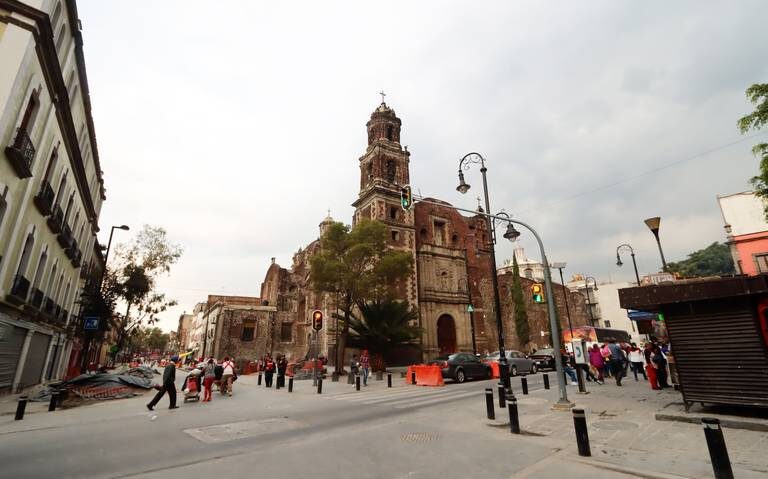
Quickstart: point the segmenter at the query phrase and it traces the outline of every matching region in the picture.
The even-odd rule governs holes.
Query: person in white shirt
[[[227,393],[231,398],[232,394],[232,386],[233,380],[235,373],[235,367],[234,363],[230,360],[228,356],[225,356],[223,361],[221,364],[223,371],[221,382],[221,394]]]
[[[637,347],[636,343],[631,343],[631,347],[629,352],[628,357],[634,376],[635,381],[638,381],[638,371],[643,375],[644,380],[648,380],[644,370],[645,362],[645,357],[643,351]]]

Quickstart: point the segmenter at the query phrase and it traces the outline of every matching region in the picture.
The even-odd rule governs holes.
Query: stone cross
[[[385,102],[385,97],[386,95],[383,90],[378,93],[381,95],[382,99],[382,104],[386,103]]]

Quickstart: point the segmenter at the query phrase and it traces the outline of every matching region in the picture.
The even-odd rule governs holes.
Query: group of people
[[[370,372],[370,359],[369,354],[367,350],[362,350],[359,358],[355,353],[352,357],[350,363],[350,368],[351,374],[355,375],[360,374],[362,377],[363,385],[367,387],[367,380],[369,376]]]
[[[635,343],[617,342],[615,338],[608,338],[605,344],[601,345],[595,343],[588,349],[588,364],[576,364],[572,356],[562,350],[561,358],[564,370],[574,385],[577,380],[575,368],[581,369],[588,381],[593,381],[599,384],[604,384],[606,378],[614,378],[617,386],[622,386],[622,379],[628,376],[628,372],[631,368],[635,381],[639,381],[639,375],[649,382],[652,389],[657,390],[671,387],[668,383],[668,363],[666,355],[668,351],[668,345],[652,341],[647,342],[640,347]]]
[[[203,402],[208,402],[212,400],[213,387],[217,386],[222,395],[226,394],[231,397],[233,384],[237,377],[235,363],[227,355],[220,363],[213,357],[199,359],[195,369],[186,379],[183,390],[190,388],[189,381],[194,381],[197,391],[201,390],[200,380],[202,376]],[[176,409],[176,391],[175,378],[179,360],[179,356],[172,356],[163,369],[162,383],[157,387],[158,391],[153,399],[146,405],[150,412],[167,392],[169,398],[169,409]]]
[[[268,353],[258,361],[257,369],[264,372],[265,384],[266,387],[272,387],[275,373],[277,373],[277,382],[276,387],[280,388],[285,386],[285,377],[288,366],[288,361],[285,355],[279,354],[277,355],[276,359],[271,358],[271,354]]]

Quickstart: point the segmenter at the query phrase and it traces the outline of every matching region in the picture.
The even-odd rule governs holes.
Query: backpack
[[[220,365],[216,365],[214,369],[214,373],[216,380],[220,380],[222,378],[224,369],[223,366]]]

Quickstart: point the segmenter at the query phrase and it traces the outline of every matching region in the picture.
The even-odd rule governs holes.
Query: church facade
[[[418,202],[407,212],[400,206],[400,187],[410,183],[410,152],[400,144],[401,121],[390,107],[382,102],[372,114],[367,124],[367,148],[359,159],[360,187],[358,197],[351,203],[354,208],[353,224],[365,219],[381,221],[389,229],[388,246],[411,253],[414,267],[403,284],[400,294],[418,313],[417,325],[423,329],[423,335],[415,348],[405,348],[398,362],[405,363],[423,361],[456,351],[492,351],[498,349],[497,331],[494,308],[490,248],[486,219],[483,215],[464,216],[446,202],[429,198],[430,203]],[[290,268],[281,267],[273,259],[261,288],[261,302],[277,308],[270,331],[283,331],[283,337],[293,338],[290,342],[270,342],[279,346],[270,352],[297,358],[319,355],[334,358],[336,341],[331,313],[336,310],[333,296],[312,291],[309,275],[309,260],[321,248],[318,238],[296,253]],[[548,341],[535,335],[530,343],[521,344],[514,332],[511,288],[503,288],[502,312],[506,348],[540,347]],[[324,310],[328,327],[315,337],[309,324],[313,309]],[[334,220],[329,216],[320,223],[319,237]],[[579,325],[587,321],[582,312],[571,312]],[[584,304],[575,297],[571,304]],[[532,311],[544,306],[531,304]],[[556,285],[558,293],[563,288]]]

